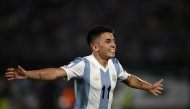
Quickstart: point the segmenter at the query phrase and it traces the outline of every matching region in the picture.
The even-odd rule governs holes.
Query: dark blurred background
[[[91,27],[99,25],[107,25],[114,28],[115,32],[114,36],[116,40],[117,48],[116,56],[128,73],[131,73],[147,81],[152,83],[162,78],[164,79],[164,91],[159,97],[155,97],[149,94],[145,91],[124,87],[120,82],[115,90],[113,105],[112,109],[144,109],[148,108],[161,109],[169,108],[176,109],[186,109],[190,108],[189,104],[190,86],[189,88],[190,64],[190,1],[188,0],[127,0],[103,0],[99,1],[95,0],[81,0],[79,1],[73,0],[2,0],[0,2],[0,109],[67,109],[72,108],[74,100],[73,84],[73,80],[68,82],[61,79],[53,81],[42,81],[30,80],[14,81],[8,82],[4,76],[7,68],[12,67],[16,68],[19,64],[26,70],[32,70],[50,67],[59,67],[67,64],[75,58],[85,56],[91,54],[91,50],[86,42],[86,33]]]

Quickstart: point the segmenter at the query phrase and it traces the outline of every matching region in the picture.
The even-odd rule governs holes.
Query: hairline
[[[93,43],[91,42],[95,42],[92,40],[99,38],[101,35],[102,34],[106,32],[112,33],[113,35],[114,31],[113,28],[105,25],[98,25],[100,26],[96,26],[90,29],[87,34],[87,42],[89,46]]]
[[[90,45],[94,43],[92,42],[96,42],[94,41],[101,37],[102,34],[107,33],[112,33],[113,35],[113,32],[104,31],[106,32],[101,32],[101,33],[97,35],[94,35],[91,37],[95,36],[95,38],[88,44]]]

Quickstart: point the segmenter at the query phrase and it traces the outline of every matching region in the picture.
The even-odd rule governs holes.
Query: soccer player
[[[67,65],[65,65],[59,68],[47,68],[38,70],[34,70],[26,71],[20,66],[16,69],[12,68],[8,68],[6,74],[5,72],[5,76],[9,80],[21,79],[25,79],[30,78],[28,79],[49,80],[53,80],[57,78],[67,78],[67,81],[74,77],[75,82],[74,87],[75,85],[75,95],[76,99],[74,109],[111,109],[111,105],[113,97],[113,92],[116,85],[117,81],[121,81],[128,86],[139,89],[146,90],[156,96],[160,95],[162,89],[163,91],[162,79],[155,83],[151,84],[142,80],[135,76],[126,72],[123,68],[119,62],[115,57],[116,47],[115,40],[113,34],[114,32],[112,28],[107,26],[102,25],[94,27],[88,31],[87,37],[87,41],[92,50],[92,54],[88,56],[83,57],[79,57],[75,59]]]

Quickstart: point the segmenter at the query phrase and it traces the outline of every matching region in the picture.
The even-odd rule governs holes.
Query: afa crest
[[[116,77],[113,73],[112,76],[112,81],[116,82]]]

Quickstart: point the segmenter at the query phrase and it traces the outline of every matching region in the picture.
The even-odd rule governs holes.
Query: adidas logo
[[[98,81],[100,79],[98,77],[94,77],[93,80]]]

